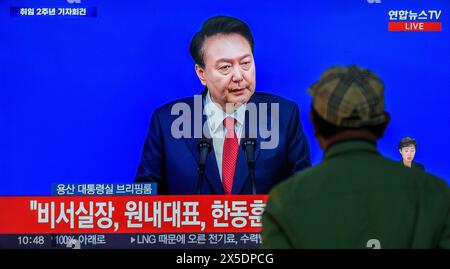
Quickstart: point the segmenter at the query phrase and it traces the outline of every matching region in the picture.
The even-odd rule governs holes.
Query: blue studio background
[[[305,91],[325,69],[335,64],[346,65],[355,63],[375,71],[384,80],[387,111],[391,113],[392,120],[383,139],[379,143],[381,154],[396,160],[400,159],[397,147],[399,139],[408,135],[416,138],[419,144],[416,160],[424,164],[428,171],[449,181],[450,171],[448,167],[450,108],[450,0],[384,0],[379,4],[370,4],[365,0],[267,1],[236,1],[186,0],[178,1],[150,0],[146,1],[82,0],[80,4],[69,4],[63,0],[0,0],[0,195],[50,195],[52,183],[82,183],[131,182],[136,171],[152,111],[164,103],[176,98],[198,94],[202,88],[194,72],[194,65],[188,50],[191,38],[205,19],[214,15],[229,15],[238,17],[249,23],[255,38],[255,55],[257,71],[257,91],[272,92],[296,101],[300,106],[303,125],[311,145],[313,164],[321,161],[322,153],[313,135],[313,131],[308,115],[312,98]],[[442,32],[387,32],[389,9],[413,10],[441,10]],[[10,6],[52,6],[97,6],[99,15],[95,18],[41,18],[10,17]]]

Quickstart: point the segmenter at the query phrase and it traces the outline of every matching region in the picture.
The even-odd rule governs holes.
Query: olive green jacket
[[[381,156],[374,145],[368,142],[356,140],[338,143],[330,147],[321,163],[298,174],[278,185],[271,191],[263,218],[262,240],[264,248],[417,248],[450,248],[450,191],[448,185],[442,180],[418,169],[409,169]]]

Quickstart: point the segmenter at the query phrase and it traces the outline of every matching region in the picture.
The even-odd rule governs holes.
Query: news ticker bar
[[[0,234],[0,249],[259,249],[261,245],[261,235],[258,233],[206,233],[201,234],[197,233],[189,233],[185,234]]]
[[[169,196],[144,196],[60,196],[0,197],[0,234],[88,234],[171,233],[259,233],[262,228],[262,216],[267,199],[267,195],[191,195]]]

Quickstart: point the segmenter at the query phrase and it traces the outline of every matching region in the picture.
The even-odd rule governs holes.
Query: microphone
[[[212,147],[211,143],[212,139],[203,138],[199,143],[198,142],[197,148],[199,152],[198,174],[198,187],[197,194],[201,194],[202,184],[203,184],[204,170],[205,170],[207,157],[210,152]]]
[[[255,138],[250,138],[247,134],[246,136],[242,141],[242,147],[246,154],[246,156],[252,187],[252,193],[256,195],[256,187],[255,166],[255,155],[256,145],[257,143]]]

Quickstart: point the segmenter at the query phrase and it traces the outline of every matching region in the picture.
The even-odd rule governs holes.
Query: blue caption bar
[[[13,17],[92,17],[97,17],[97,7],[10,7],[10,16]]]

